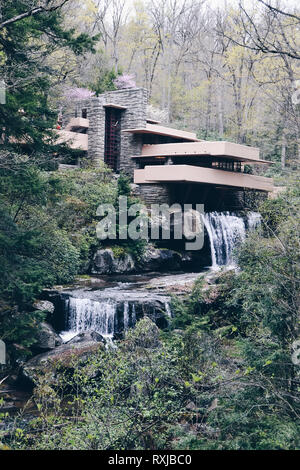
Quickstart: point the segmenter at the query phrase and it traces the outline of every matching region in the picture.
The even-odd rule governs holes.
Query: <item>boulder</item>
[[[97,251],[94,256],[91,268],[91,274],[110,274],[127,273],[135,271],[135,264],[133,259],[130,254],[125,254],[119,257],[115,257],[112,249],[103,249]]]
[[[138,266],[139,269],[145,271],[165,271],[180,270],[182,265],[182,256],[177,252],[172,250],[166,249],[159,249],[150,247],[145,253],[143,257]]]
[[[130,341],[132,345],[139,348],[154,349],[161,347],[160,335],[160,331],[156,324],[148,317],[146,316],[137,323],[136,327],[127,338],[127,341]]]
[[[39,310],[47,312],[51,314],[53,314],[55,307],[52,302],[51,302],[47,300],[37,300],[33,305],[36,310]]]
[[[45,351],[53,349],[57,347],[58,346],[62,345],[63,342],[61,338],[55,331],[51,325],[45,322],[41,322],[40,325],[38,333],[38,339],[37,343],[34,344],[34,349],[37,350],[45,350]]]
[[[66,343],[67,345],[85,342],[93,342],[91,341],[100,342],[106,345],[106,341],[104,337],[99,333],[95,331],[84,331],[86,332],[79,333]]]
[[[92,340],[82,341],[74,342],[63,344],[54,349],[36,356],[25,363],[20,370],[19,381],[24,387],[32,387],[38,384],[39,375],[47,373],[49,381],[52,385],[56,383],[56,368],[58,367],[71,370],[74,368],[74,361],[79,359],[82,363],[86,362],[89,356],[90,355],[105,347],[103,343],[98,341]]]

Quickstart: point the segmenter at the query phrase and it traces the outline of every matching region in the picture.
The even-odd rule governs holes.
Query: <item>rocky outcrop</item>
[[[105,339],[102,335],[95,331],[84,331],[86,332],[79,333],[66,343],[67,345],[73,344],[87,342],[94,342],[92,341],[98,342],[102,342],[100,343],[106,344],[106,340]]]
[[[138,348],[155,349],[161,347],[160,335],[160,331],[156,324],[148,317],[145,317],[138,323],[134,332],[131,336],[130,340],[132,345]]]
[[[24,386],[30,387],[35,386],[38,382],[39,375],[47,372],[49,380],[52,384],[55,384],[56,370],[58,365],[66,369],[73,369],[74,365],[74,360],[80,359],[83,364],[91,354],[97,352],[100,348],[104,348],[104,340],[102,336],[94,332],[87,332],[76,341],[77,337],[73,338],[69,343],[63,344],[52,350],[38,355],[29,360],[22,366],[19,377],[19,382]]]
[[[115,257],[112,249],[101,249],[103,250],[98,250],[95,254],[92,262],[91,271],[92,274],[108,274],[123,273],[127,273],[135,271],[135,262],[130,254],[125,254],[119,257]]]
[[[43,311],[52,314],[54,311],[55,307],[53,303],[47,300],[37,300],[33,305],[33,307],[37,310]]]
[[[141,260],[135,261],[130,254],[125,254],[119,257],[115,257],[112,249],[103,249],[96,252],[92,261],[90,270],[92,274],[119,274],[137,272],[164,271],[177,271],[183,269],[186,265],[190,263],[192,259],[190,254],[182,253],[164,248],[160,249],[149,246]]]
[[[46,351],[51,350],[57,347],[58,346],[62,345],[62,340],[58,334],[55,331],[51,325],[45,322],[41,322],[39,326],[38,336],[38,340],[34,345],[34,349],[39,351]]]
[[[150,247],[145,253],[141,261],[137,264],[137,269],[143,271],[165,271],[180,270],[182,266],[184,256],[172,250],[166,249],[159,249]]]

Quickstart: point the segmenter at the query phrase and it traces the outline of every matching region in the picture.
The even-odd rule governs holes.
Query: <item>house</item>
[[[69,105],[73,109],[63,116],[62,129],[58,131],[58,142],[68,142],[72,148],[81,149],[96,167],[103,160],[115,173],[124,172],[131,176],[137,193],[147,203],[170,203],[174,202],[185,203],[205,203],[208,210],[228,210],[242,206],[246,193],[256,191],[267,194],[273,191],[273,183],[272,179],[245,172],[245,166],[268,165],[273,163],[259,158],[259,149],[231,142],[219,141],[212,142],[197,139],[195,133],[166,127],[147,116],[147,106],[148,102],[147,89],[136,88],[106,92],[98,97],[94,97]]]

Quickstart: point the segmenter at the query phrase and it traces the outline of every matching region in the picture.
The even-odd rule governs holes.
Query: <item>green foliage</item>
[[[178,328],[186,328],[192,325],[200,328],[204,327],[207,322],[207,318],[205,317],[203,289],[204,282],[202,278],[199,278],[195,283],[191,294],[186,296],[185,296],[184,300],[177,296],[173,296],[171,305],[174,316],[171,325],[171,329]]]
[[[268,234],[272,237],[277,234],[278,228],[283,227],[286,220],[287,220],[291,217],[296,218],[299,208],[300,187],[299,186],[299,174],[296,173],[288,179],[289,184],[285,192],[280,192],[276,199],[268,199],[259,207],[263,218],[263,227],[265,231],[264,233]]]
[[[300,411],[299,384],[299,368],[291,362],[292,342],[299,337],[299,222],[298,218],[299,190],[294,184],[277,199],[265,201],[262,206],[263,228],[249,235],[239,252],[240,271],[219,273],[214,285],[206,286],[202,277],[196,282],[191,294],[182,299],[175,297],[172,304],[175,315],[169,330],[161,332],[149,318],[142,319],[113,350],[99,347],[99,352],[80,360],[74,358],[71,368],[57,364],[41,373],[34,397],[39,413],[38,417],[24,424],[21,417],[16,419],[14,434],[2,443],[14,449],[131,449],[252,449],[300,449],[298,416]],[[33,191],[29,193],[30,207],[45,204],[55,213],[57,200],[64,208],[65,200],[75,196],[86,204],[88,217],[93,218],[94,198],[85,192],[83,181],[99,181],[99,175],[94,176],[92,171],[72,174],[69,181],[66,174],[50,174],[40,182],[37,174],[33,171]],[[26,345],[32,342],[30,328],[36,320],[36,314],[22,318],[17,311],[7,330],[13,329],[13,323],[17,324],[19,342]],[[122,177],[118,185],[112,185],[110,197],[115,201],[118,194],[130,194],[129,182]],[[37,190],[42,183],[49,186],[46,203]],[[62,217],[70,232],[76,217],[70,217],[71,209],[69,215]],[[23,212],[19,211],[16,224],[26,223]],[[122,253],[123,246],[115,247],[116,252]],[[106,175],[101,183],[110,185]],[[9,341],[16,341],[13,330]],[[24,321],[21,333],[19,321]]]
[[[81,54],[85,51],[92,50],[97,37],[91,38],[86,34],[76,34],[75,29],[67,30],[64,26],[64,19],[60,8],[54,11],[29,17],[11,24],[0,31],[0,49],[3,59],[1,65],[1,76],[6,78],[6,106],[0,106],[0,125],[6,129],[3,137],[6,148],[11,147],[17,152],[30,154],[38,154],[44,161],[59,150],[63,153],[68,150],[64,147],[53,146],[52,132],[57,116],[48,103],[48,95],[56,73],[50,68],[49,56],[58,49],[72,50],[76,55]],[[1,17],[3,21],[24,12],[24,1],[8,1],[1,6]],[[32,6],[39,3],[34,1]]]
[[[61,371],[57,376],[55,388],[49,384],[49,377],[41,375],[40,383],[35,392],[35,399],[40,410],[40,417],[23,427],[22,437],[16,432],[14,438],[8,443],[12,448],[55,449],[116,449],[162,449],[171,447],[175,436],[174,423],[182,421],[182,428],[194,419],[196,411],[210,402],[210,395],[204,392],[208,380],[208,370],[213,370],[210,362],[206,370],[200,370],[204,362],[200,353],[200,337],[197,335],[175,338],[169,343],[161,341],[158,329],[152,321],[146,318],[138,322],[136,329],[129,332],[117,349],[107,350],[100,349],[98,353],[75,367],[75,373],[71,376]],[[68,408],[68,416],[61,417],[57,402],[62,406],[62,397]],[[185,363],[185,356],[192,346],[195,352],[187,369]],[[193,399],[197,400],[197,392],[199,402],[196,401],[195,410],[191,410],[189,405]],[[37,436],[36,429],[40,430]],[[202,398],[199,390],[203,392]]]
[[[223,136],[220,136],[219,132],[217,131],[208,131],[205,129],[199,129],[197,133],[197,138],[200,139],[210,141],[219,141],[223,140]]]
[[[21,161],[17,155],[11,155],[4,168],[0,168],[0,211],[1,215],[0,230],[0,258],[1,318],[0,337],[7,336],[8,347],[15,343],[27,348],[30,335],[26,329],[26,324],[31,332],[32,344],[35,339],[35,332],[38,322],[34,321],[35,313],[25,314],[26,310],[30,312],[32,303],[45,287],[50,287],[56,284],[72,282],[76,274],[81,270],[86,269],[91,251],[98,243],[96,236],[96,210],[99,204],[105,202],[114,202],[117,194],[116,184],[111,180],[109,170],[104,168],[96,170],[81,170],[70,172],[43,172],[33,162]]]
[[[213,443],[204,440],[204,447],[219,449],[298,449],[300,445],[298,419],[300,406],[299,389],[299,367],[291,362],[292,343],[299,338],[299,260],[300,256],[299,233],[299,184],[293,185],[277,199],[267,201],[262,205],[263,223],[263,231],[250,235],[240,250],[239,263],[241,271],[231,278],[231,292],[227,294],[220,308],[235,312],[234,316],[229,317],[239,336],[236,342],[236,348],[242,361],[239,372],[240,384],[239,389],[224,399],[219,409],[209,420],[209,425],[220,427],[219,438]],[[228,415],[228,407],[232,411]]]
[[[148,318],[139,321],[135,329],[128,332],[116,349],[105,350],[101,348],[98,354],[73,366],[73,375],[57,368],[54,385],[42,373],[36,395],[40,415],[37,419],[17,427],[15,435],[3,443],[15,449],[216,449],[246,450],[279,449],[299,449],[299,418],[300,409],[299,386],[299,368],[291,360],[292,342],[299,337],[299,221],[297,217],[298,188],[290,188],[281,199],[281,209],[290,215],[284,219],[276,218],[273,232],[263,230],[252,233],[241,247],[239,255],[240,271],[220,274],[214,286],[207,288],[201,279],[197,281],[191,294],[182,300],[174,299],[173,306],[175,317],[169,331],[160,332]],[[277,208],[278,201],[273,200],[270,207]]]
[[[116,245],[117,246],[112,246],[111,248],[113,252],[114,257],[116,258],[120,258],[124,257],[127,253],[127,252],[125,247],[118,246]]]
[[[130,197],[131,193],[130,181],[129,177],[123,174],[121,174],[118,179],[118,196],[125,196]],[[131,201],[134,202],[136,201]]]
[[[5,341],[6,345],[8,361],[7,366],[13,367],[15,361],[20,358],[25,359],[31,355],[30,347],[37,341],[37,334],[40,322],[45,319],[45,314],[40,311],[34,311],[30,312],[24,311],[19,311],[17,308],[13,309],[6,305],[1,304],[0,323],[0,338]]]
[[[10,357],[25,353],[35,340],[35,334],[42,317],[40,313],[32,311],[32,302],[45,286],[49,287],[56,283],[72,281],[79,268],[80,260],[80,249],[73,244],[70,236],[63,227],[59,226],[55,218],[54,207],[59,211],[59,197],[58,180],[40,170],[44,169],[55,168],[57,156],[72,153],[66,146],[55,145],[53,139],[53,130],[57,115],[48,102],[48,95],[57,74],[51,69],[49,57],[57,50],[72,51],[77,55],[93,48],[96,38],[91,38],[86,34],[78,34],[73,30],[67,30],[64,26],[64,18],[60,8],[55,11],[28,17],[8,25],[0,31],[1,76],[5,79],[6,89],[6,104],[0,106],[0,120],[2,131],[0,157],[0,337],[5,338]],[[1,2],[1,17],[3,21],[23,13],[27,5],[22,1],[12,1]],[[33,1],[30,6],[34,8],[39,2]]]
[[[91,84],[90,83],[89,87],[92,91],[96,92],[96,96],[98,96],[106,91],[112,91],[116,90],[116,86],[114,85],[114,81],[117,77],[117,76],[122,74],[123,73],[119,70],[117,74],[112,68],[111,70],[106,70],[102,71],[95,81]]]
[[[130,253],[136,260],[140,260],[146,248],[147,240],[140,238],[133,240],[128,237],[125,239],[119,238],[120,234],[119,215],[120,215],[119,208],[119,197],[123,196],[127,197],[127,210],[129,210],[132,205],[136,204],[140,204],[139,199],[131,196],[132,191],[130,185],[130,179],[126,174],[122,174],[118,177],[117,188],[117,196],[115,204],[115,208],[118,214],[116,230],[117,232],[117,237],[115,243],[118,247],[120,254],[120,248],[124,249],[124,252]],[[125,227],[121,226],[124,233],[128,235],[128,226],[135,217],[128,216],[127,219],[127,226]],[[137,211],[136,217],[147,217],[146,215],[142,215],[140,211]],[[112,244],[112,249],[114,249],[114,240],[108,240],[109,244]]]
[[[70,240],[75,247],[79,250],[80,256],[80,266],[81,270],[85,270],[92,251],[99,246],[99,241],[96,236],[96,225],[98,221],[96,214],[97,209],[100,204],[109,203],[114,204],[117,196],[117,186],[111,176],[111,171],[103,165],[103,167],[96,169],[75,170],[56,173],[52,173],[50,178],[54,183],[57,188],[57,194],[59,198],[59,204],[52,205],[49,209],[59,228],[67,233]]]
[[[47,205],[53,203],[55,199],[55,182],[45,174],[40,172],[35,166],[26,162],[19,164],[15,160],[11,166],[1,170],[0,199],[2,213],[0,231],[1,281],[1,294],[6,300],[13,301],[22,307],[30,302],[43,286],[50,286],[54,283],[71,280],[78,268],[78,255],[77,251],[70,242],[65,232],[59,230],[55,222],[46,211]]]

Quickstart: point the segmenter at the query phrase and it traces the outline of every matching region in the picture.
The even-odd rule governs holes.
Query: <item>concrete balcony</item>
[[[273,191],[273,179],[259,176],[208,168],[200,167],[189,165],[157,165],[155,166],[147,166],[143,169],[134,171],[134,184],[169,183],[196,183],[245,189],[243,188],[269,192]]]
[[[143,145],[141,156],[135,156],[132,158],[166,157],[174,157],[178,156],[183,157],[203,157],[208,156],[246,162],[249,163],[255,163],[272,164],[273,162],[262,160],[259,157],[259,149],[254,147],[223,141],[199,141],[197,142],[171,143],[163,144]]]
[[[88,150],[88,135],[86,134],[63,130],[57,130],[56,132],[58,137],[56,143],[59,144],[66,143],[70,148],[75,149],[86,151]]]
[[[78,117],[76,118],[71,118],[70,122],[67,125],[65,129],[67,131],[78,131],[86,129],[90,128],[89,127],[89,120],[84,118]]]
[[[125,129],[121,131],[125,133],[140,134],[148,134],[164,136],[187,141],[197,142],[198,140],[195,133],[179,130],[154,124],[147,122],[146,127]]]

